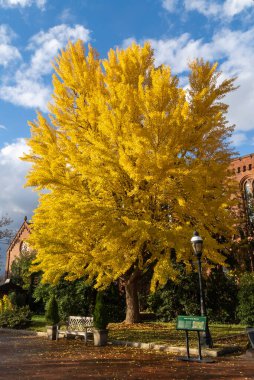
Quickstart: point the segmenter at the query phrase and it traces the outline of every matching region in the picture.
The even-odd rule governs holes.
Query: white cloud
[[[176,10],[177,6],[178,0],[163,0],[162,3],[162,7],[168,11],[169,12],[174,12]]]
[[[76,25],[73,27],[63,24],[50,28],[47,32],[42,31],[32,37],[29,42],[27,49],[32,52],[30,62],[21,66],[16,72],[14,76],[14,85],[13,82],[13,78],[9,78],[9,82],[0,87],[0,98],[13,104],[30,108],[39,108],[43,111],[47,111],[47,104],[50,99],[51,86],[45,82],[45,77],[52,72],[52,61],[59,51],[67,45],[68,41],[74,42],[78,39],[82,39],[86,43],[89,39],[89,30],[80,25]]]
[[[223,9],[226,16],[232,17],[241,12],[249,8],[254,6],[254,4],[253,0],[226,0],[223,6]]]
[[[0,97],[1,99],[16,105],[21,106],[28,108],[38,108],[45,112],[47,111],[47,104],[50,98],[51,88],[43,83],[36,82],[35,80],[27,78],[19,78],[16,82],[15,86],[4,86],[0,87]]]
[[[188,11],[196,11],[208,17],[210,16],[217,17],[224,20],[225,22],[225,18],[231,19],[236,15],[241,13],[249,8],[254,6],[253,0],[225,0],[224,2],[220,1],[202,0],[185,0],[184,3],[185,9]]]
[[[45,5],[47,0],[0,0],[0,7],[7,8],[22,7],[20,8],[29,7],[35,4],[38,8],[43,9],[44,9]]]
[[[28,49],[34,51],[28,71],[29,75],[38,76],[44,75],[49,73],[52,71],[52,67],[51,63],[53,59],[57,54],[60,49],[64,48],[69,41],[73,42],[79,39],[83,40],[84,42],[88,42],[90,38],[89,34],[91,34],[89,30],[80,25],[76,25],[72,28],[65,24],[64,24],[53,27],[46,32],[42,31],[32,37],[29,42]]]
[[[14,32],[6,25],[0,25],[0,65],[7,67],[10,62],[21,59],[21,56],[17,48],[11,45],[12,40],[15,36]]]
[[[236,124],[237,130],[246,131],[253,129],[253,110],[254,88],[254,67],[252,63],[254,60],[254,41],[253,37],[254,33],[254,28],[253,28],[245,32],[237,31],[224,30],[217,34],[214,39],[212,48],[217,49],[221,51],[221,56],[225,59],[220,68],[226,76],[238,76],[236,84],[240,86],[238,90],[227,96],[227,100],[230,105],[229,114],[229,118],[231,122]]]
[[[219,52],[211,49],[211,43],[203,43],[202,39],[195,40],[191,38],[189,34],[185,33],[178,37],[173,39],[157,40],[152,39],[150,41],[155,52],[156,65],[164,64],[168,64],[172,69],[174,73],[178,74],[182,73],[188,69],[188,63],[194,59],[198,57],[204,57],[208,60],[215,60],[219,58]]]
[[[218,15],[221,10],[222,6],[213,1],[205,0],[185,0],[184,4],[187,11],[196,11],[207,16],[213,16]]]
[[[134,37],[130,37],[126,39],[125,39],[122,44],[121,48],[124,49],[125,49],[134,43],[134,42],[137,43],[136,39]]]
[[[66,8],[60,13],[59,18],[61,21],[62,22],[72,22],[75,18],[75,17],[72,12],[70,8]]]
[[[157,65],[164,64],[169,65],[172,69],[173,74],[177,74],[182,78],[181,82],[182,86],[186,84],[186,72],[188,69],[188,63],[196,58],[203,58],[210,61],[220,61],[219,69],[223,72],[222,77],[228,78],[237,76],[236,85],[241,86],[237,90],[228,95],[225,100],[230,105],[228,117],[231,124],[236,124],[236,131],[248,131],[254,129],[253,118],[254,78],[254,38],[254,27],[246,31],[232,31],[229,29],[221,29],[216,32],[210,41],[205,42],[201,39],[194,40],[187,32],[176,38],[160,40],[150,40],[155,53],[155,61]],[[123,46],[132,41],[128,39],[124,41]]]
[[[234,133],[231,138],[231,142],[233,146],[237,147],[245,144],[247,140],[247,138],[245,134],[243,133]]]
[[[0,124],[0,129],[2,129],[6,130],[7,128],[5,126]]]
[[[37,205],[37,194],[30,189],[24,189],[25,177],[30,164],[22,161],[20,159],[24,152],[29,151],[24,139],[17,139],[16,141],[3,147],[0,151],[0,173],[2,190],[0,193],[1,215],[5,215],[6,214],[13,219],[15,228],[19,226],[18,225],[25,215],[30,216],[31,212]]]
[[[7,67],[10,62],[16,60],[20,60],[21,58],[19,51],[15,47],[8,45],[0,44],[0,65]]]
[[[9,44],[16,35],[13,31],[8,25],[2,24],[0,26],[0,40],[2,44]]]

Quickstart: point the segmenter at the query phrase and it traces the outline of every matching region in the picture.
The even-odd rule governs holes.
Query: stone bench
[[[85,343],[87,343],[88,335],[88,334],[92,334],[93,330],[93,317],[72,316],[68,316],[68,320],[65,324],[61,324],[57,325],[56,338],[57,341],[59,339],[59,335],[63,336],[67,338],[71,336],[83,336],[84,338]],[[63,328],[61,327],[66,326]]]

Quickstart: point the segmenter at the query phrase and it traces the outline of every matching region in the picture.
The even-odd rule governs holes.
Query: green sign
[[[181,330],[200,331],[205,331],[206,329],[207,317],[201,316],[178,316],[177,319],[177,324],[176,329]]]

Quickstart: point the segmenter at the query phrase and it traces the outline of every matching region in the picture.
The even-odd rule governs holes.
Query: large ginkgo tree
[[[185,263],[188,267],[192,254],[189,242],[194,230],[198,230],[204,239],[205,245],[204,257],[209,264],[224,262],[218,237],[232,234],[231,194],[233,185],[228,170],[232,153],[227,143],[232,131],[226,120],[228,106],[222,102],[222,98],[233,89],[233,79],[220,79],[216,64],[197,60],[190,64],[189,84],[183,89],[167,65],[155,66],[153,51],[148,43],[141,46],[134,44],[124,50],[110,50],[107,59],[101,60],[91,46],[86,53],[82,41],[69,45],[56,59],[54,66],[53,91],[49,119],[38,114],[37,120],[31,123],[31,137],[27,140],[31,151],[23,158],[32,163],[27,179],[27,186],[35,187],[39,194],[39,204],[32,219],[32,231],[30,243],[37,252],[36,270],[42,270],[45,282],[56,283],[63,276],[71,281],[84,276],[98,288],[104,288],[119,278],[126,291],[126,323],[139,321],[138,298],[138,282],[146,271],[152,271],[151,289],[164,284],[168,279],[177,277],[177,267],[171,260],[170,252],[173,247],[176,253],[176,261]]]

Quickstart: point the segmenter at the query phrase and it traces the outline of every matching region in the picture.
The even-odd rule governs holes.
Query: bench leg
[[[84,343],[87,344],[87,330],[84,335]]]

